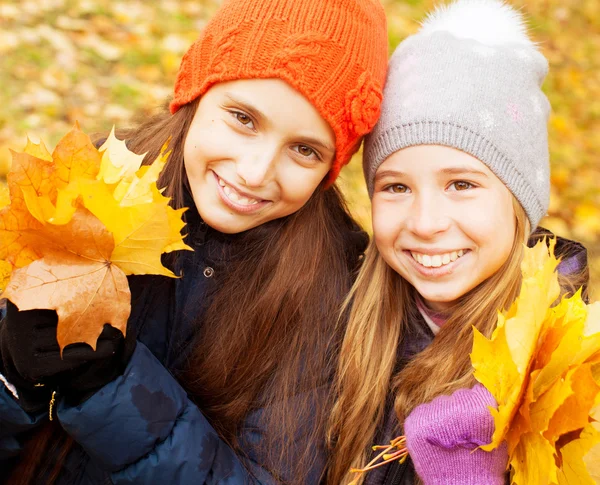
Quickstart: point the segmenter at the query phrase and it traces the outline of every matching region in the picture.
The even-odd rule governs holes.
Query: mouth
[[[240,191],[213,172],[217,185],[218,193],[225,204],[230,208],[238,212],[247,214],[260,210],[271,202],[268,200],[262,199]]]
[[[460,250],[443,253],[433,254],[420,253],[415,251],[408,251],[412,257],[413,260],[420,266],[426,268],[439,268],[448,266],[455,262],[466,254],[471,251],[467,249],[460,249]]]

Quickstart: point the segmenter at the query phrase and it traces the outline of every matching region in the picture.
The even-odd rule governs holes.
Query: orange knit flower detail
[[[348,92],[346,96],[346,105],[347,117],[349,124],[349,128],[355,135],[360,136],[364,135],[370,132],[379,118],[381,109],[381,103],[383,98],[382,89],[379,83],[373,80],[369,72],[363,72],[358,81],[358,86],[354,89]]]

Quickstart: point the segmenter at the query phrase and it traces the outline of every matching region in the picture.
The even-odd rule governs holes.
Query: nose
[[[254,188],[265,186],[268,182],[274,178],[277,164],[278,151],[276,147],[262,147],[255,147],[255,151],[246,152],[246,155],[237,161],[236,168],[237,174],[246,186]]]
[[[447,230],[450,226],[451,218],[447,212],[447,202],[432,194],[416,196],[413,203],[409,209],[410,214],[407,220],[407,228],[416,236],[422,239],[430,239]]]

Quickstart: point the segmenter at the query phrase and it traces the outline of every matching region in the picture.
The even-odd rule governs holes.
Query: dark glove
[[[11,384],[15,386],[19,395],[19,402],[23,409],[31,413],[36,412],[48,406],[52,392],[56,391],[72,404],[81,402],[122,373],[133,352],[136,342],[134,332],[128,332],[126,339],[119,330],[107,324],[98,339],[96,352],[87,344],[82,343],[72,344],[64,347],[62,359],[56,337],[58,318],[55,310],[40,310],[18,311],[17,307],[9,301],[7,305],[7,314],[0,326],[0,350],[2,367],[0,371]]]

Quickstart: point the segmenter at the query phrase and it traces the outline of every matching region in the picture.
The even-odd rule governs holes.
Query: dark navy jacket
[[[261,427],[260,414],[266,411],[259,409],[246,417],[240,438],[245,457],[239,457],[219,437],[211,425],[171,373],[180,370],[195,332],[193,322],[202,313],[220,272],[227,263],[228,255],[235,238],[218,233],[207,226],[190,209],[187,222],[192,229],[187,242],[194,247],[195,252],[184,252],[175,272],[184,273],[181,279],[173,279],[157,276],[130,276],[132,295],[132,313],[127,325],[137,333],[138,343],[124,374],[106,385],[81,405],[71,407],[61,401],[56,412],[60,423],[78,444],[68,457],[65,470],[58,484],[210,484],[279,483],[260,464]],[[46,419],[47,412],[34,416],[25,413],[0,381],[0,469],[18,454],[22,446],[22,437]],[[327,460],[323,443],[307,443],[299,436],[297,441],[289,446],[313,447],[317,459],[308,483],[317,483]],[[362,251],[366,243],[366,234],[357,230]],[[285,470],[276,470],[278,475],[285,477]]]
[[[408,330],[410,332],[398,353],[397,372],[401,369],[405,363],[412,359],[415,355],[425,349],[432,341],[434,337],[433,333],[420,314],[416,313],[412,320]],[[364,485],[415,485],[415,473],[413,464],[409,457],[403,464],[397,462],[378,468],[367,473],[365,478]],[[558,272],[564,275],[575,274],[583,270],[587,270],[587,251],[581,244],[558,237],[555,253],[561,256],[562,260],[558,267]],[[403,433],[394,410],[393,401],[393,396],[389,396],[386,406],[385,420],[378,428],[373,444],[387,444],[394,438]],[[549,232],[539,227],[530,239],[530,246],[543,235],[552,236]]]

